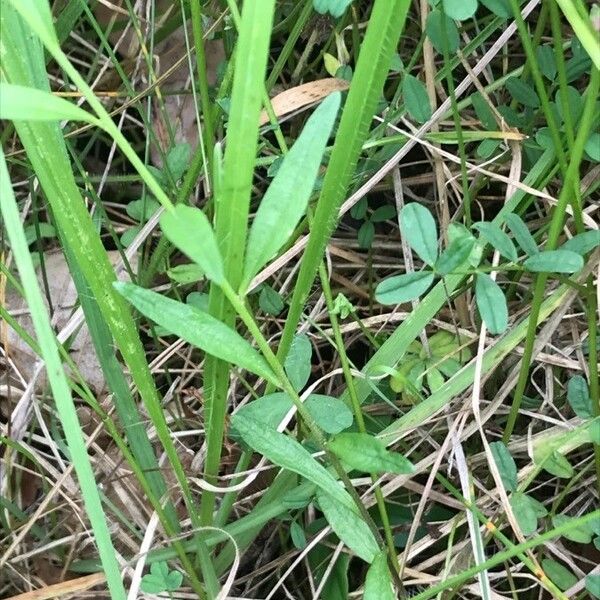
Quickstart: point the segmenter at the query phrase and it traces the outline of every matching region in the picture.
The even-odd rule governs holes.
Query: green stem
[[[332,327],[336,348],[339,356],[354,414],[360,433],[367,433],[365,422],[356,390],[349,360],[347,356],[337,316],[334,311],[334,304],[328,276],[323,264],[320,265],[319,272],[322,289],[325,297],[329,318]],[[377,483],[377,476],[371,473],[377,505],[384,530],[388,553],[388,558],[396,573],[400,571],[395,545],[383,494],[381,488]]]
[[[244,323],[278,380],[281,388],[290,398],[297,409],[298,413],[306,425],[320,449],[325,453],[331,464],[358,508],[359,512],[377,540],[382,541],[377,528],[354,487],[338,457],[328,449],[327,442],[321,430],[310,413],[307,409],[289,380],[280,361],[270,347],[257,324],[244,303],[229,284],[225,283],[222,288],[224,294]]]
[[[590,133],[594,117],[595,105],[600,85],[600,71],[592,69],[590,81],[586,94],[586,98],[578,132],[563,186],[551,218],[546,249],[551,250],[556,247],[563,225],[566,208],[571,196],[574,181],[578,178],[579,166],[583,156],[584,148]],[[521,367],[509,415],[503,436],[503,440],[506,444],[511,437],[517,418],[529,376],[529,368],[531,363],[539,314],[548,275],[541,273],[536,278],[528,328]]]

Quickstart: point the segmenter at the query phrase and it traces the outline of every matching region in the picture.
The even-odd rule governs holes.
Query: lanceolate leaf
[[[503,483],[504,487],[509,491],[516,491],[518,482],[517,477],[517,469],[516,464],[510,452],[504,443],[500,441],[490,443],[490,448]]]
[[[386,553],[380,551],[373,561],[367,572],[365,583],[365,590],[363,600],[394,600],[395,596],[392,585],[389,569],[387,563]]]
[[[388,451],[380,440],[365,433],[341,433],[333,438],[328,445],[329,449],[350,466],[361,471],[375,473],[395,473],[404,474],[414,472],[414,467],[411,462],[399,453]]]
[[[585,419],[591,418],[593,415],[593,407],[586,380],[581,375],[575,375],[569,380],[567,390],[567,399],[572,409],[580,418]]]
[[[573,273],[578,271],[583,267],[584,263],[582,256],[569,250],[554,250],[541,252],[531,257],[524,261],[524,266],[529,270],[535,272]]]
[[[417,78],[407,73],[403,77],[402,88],[403,96],[406,108],[411,117],[419,123],[425,123],[431,117],[432,112],[427,91],[424,84]]]
[[[328,470],[313,458],[307,449],[291,437],[267,426],[262,422],[240,412],[232,416],[232,424],[249,446],[275,464],[298,474],[309,480],[321,489],[337,503],[341,504],[353,512],[357,510],[349,494],[345,491]]]
[[[380,550],[376,540],[368,526],[355,510],[342,503],[338,502],[321,488],[317,493],[317,499],[328,523],[336,534],[357,556],[370,563],[375,559]]]
[[[210,315],[188,304],[184,304],[130,283],[116,282],[114,286],[134,307],[151,320],[207,353],[252,372],[277,385],[277,379],[264,359],[243,337],[223,323]]]
[[[0,119],[36,121],[55,121],[64,120],[81,121],[98,125],[98,120],[92,115],[71,102],[43,90],[2,82],[0,86]]]
[[[200,209],[179,204],[171,211],[164,212],[160,219],[161,228],[169,241],[200,266],[207,277],[218,285],[222,284],[225,280],[222,259],[213,230],[206,216]]]
[[[465,262],[471,253],[475,244],[475,238],[465,236],[456,238],[442,254],[435,265],[435,270],[441,275],[447,275],[453,271]]]
[[[576,253],[582,255],[586,254],[595,248],[600,245],[600,230],[595,230],[591,231],[587,231],[576,235],[561,246],[561,250],[568,250]]]
[[[285,371],[292,385],[296,391],[300,391],[306,384],[311,374],[311,366],[312,346],[309,338],[305,335],[296,335],[294,338],[284,365]]]
[[[377,301],[386,305],[398,304],[410,301],[416,299],[430,287],[434,279],[434,274],[430,271],[421,271],[390,277],[384,280],[377,286],[375,294]]]
[[[479,312],[489,331],[493,334],[499,334],[504,332],[508,325],[508,311],[505,297],[501,289],[495,281],[487,274],[477,274],[476,279],[476,301]]]
[[[438,254],[438,249],[437,230],[434,218],[429,210],[423,206],[417,203],[410,203],[400,211],[400,223],[402,235],[405,237],[411,247],[422,260],[429,265],[433,265],[436,261]]]
[[[335,92],[325,99],[309,119],[297,140],[285,157],[276,175],[264,196],[260,204],[250,230],[245,260],[243,277],[245,284],[275,255],[288,240],[305,211],[314,187],[321,161],[339,109],[341,98],[340,92]]]
[[[497,225],[493,223],[484,221],[482,222],[476,223],[472,226],[478,230],[485,240],[489,243],[504,257],[514,262],[517,260],[517,253],[514,244],[508,235]]]
[[[430,12],[427,19],[426,28],[426,33],[435,49],[442,55],[444,51],[444,24],[445,28],[447,48],[448,52],[453,53],[458,49],[460,39],[458,31],[454,21],[439,10],[437,9]]]
[[[507,225],[511,231],[520,247],[531,257],[539,252],[537,245],[526,224],[516,213],[510,213],[506,215],[505,220]]]

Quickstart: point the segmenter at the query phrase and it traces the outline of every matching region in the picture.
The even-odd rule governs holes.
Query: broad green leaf
[[[393,588],[390,574],[387,562],[387,556],[385,552],[379,552],[368,569],[365,581],[365,587],[363,600],[394,600],[396,597]]]
[[[523,105],[534,109],[539,107],[540,101],[534,89],[528,84],[527,84],[517,77],[510,77],[505,84],[512,97]]]
[[[267,314],[277,316],[283,311],[285,305],[283,299],[279,293],[270,286],[265,283],[261,288],[259,296],[259,305],[262,311]]]
[[[350,496],[340,485],[327,469],[314,459],[308,450],[291,437],[267,426],[262,422],[240,412],[232,417],[231,423],[247,444],[274,464],[294,472],[309,480],[323,490],[334,503],[342,505],[354,513],[355,506]]]
[[[588,419],[593,417],[593,411],[592,402],[586,380],[581,375],[575,375],[569,379],[567,390],[567,399],[569,404],[577,416],[583,419]]]
[[[481,4],[485,6],[492,12],[496,15],[502,18],[509,18],[513,16],[513,14],[510,3],[510,0],[479,0]]]
[[[0,87],[0,119],[35,121],[58,121],[62,120],[81,121],[99,125],[98,119],[89,113],[63,98],[39,89],[1,82]]]
[[[435,277],[431,271],[419,271],[402,275],[390,277],[379,283],[375,292],[375,296],[378,302],[385,305],[401,304],[416,299],[430,287]]]
[[[36,224],[30,225],[24,228],[25,235],[28,246],[33,242],[38,239],[47,238],[52,238],[56,237],[56,230],[52,224],[43,221]]]
[[[399,453],[388,451],[383,443],[378,439],[366,433],[341,433],[333,438],[328,444],[329,449],[352,468],[369,473],[393,473],[404,474],[414,472],[414,467],[411,462]]]
[[[261,201],[249,233],[243,273],[244,284],[247,285],[257,272],[270,260],[274,257],[284,244],[288,241],[299,221],[304,214],[315,184],[322,158],[340,106],[341,95],[338,91],[327,97],[309,118],[296,142],[285,156],[279,169]]]
[[[595,132],[590,135],[585,145],[585,152],[592,160],[596,162],[600,162],[600,133]]]
[[[429,120],[432,114],[431,106],[425,85],[419,79],[407,73],[405,73],[402,83],[402,92],[406,109],[411,117],[419,123],[424,123]]]
[[[444,378],[441,372],[436,368],[431,368],[431,366],[428,370],[426,375],[427,379],[427,384],[431,392],[433,393],[439,390],[444,384]]]
[[[208,353],[263,377],[271,383],[278,385],[278,380],[262,356],[239,334],[217,319],[193,306],[176,301],[154,292],[126,282],[115,282],[114,287],[122,295],[142,314],[184,340]]]
[[[305,400],[305,406],[321,429],[330,434],[338,434],[352,425],[353,421],[353,413],[342,400],[329,396],[317,394],[312,394]]]
[[[528,536],[533,534],[537,530],[538,518],[535,510],[528,496],[522,492],[515,492],[510,497],[510,504],[516,519],[524,535]]]
[[[305,548],[307,544],[306,536],[305,536],[303,528],[299,525],[297,521],[293,521],[290,526],[290,536],[295,547],[301,550]]]
[[[553,48],[549,45],[542,45],[537,47],[536,52],[537,61],[541,72],[549,81],[554,81],[557,73],[557,67]]]
[[[140,223],[145,223],[160,207],[160,203],[153,198],[148,197],[145,199],[139,199],[129,202],[126,207],[126,211],[129,216]]]
[[[578,271],[583,268],[584,262],[583,257],[574,252],[567,250],[552,250],[550,251],[544,251],[530,257],[524,261],[524,267],[533,272],[573,273]]]
[[[585,582],[586,590],[593,596],[600,599],[600,575],[592,575],[586,575]]]
[[[480,273],[476,275],[476,283],[475,290],[478,310],[490,333],[495,334],[501,334],[508,328],[508,311],[506,299],[499,285],[487,274]]]
[[[150,572],[143,576],[141,582],[141,590],[146,593],[151,594],[158,594],[164,592],[170,592],[178,590],[181,586],[183,579],[183,574],[178,571],[170,571],[168,564],[162,561],[151,563]]]
[[[506,445],[500,441],[490,443],[490,448],[503,483],[506,490],[514,492],[517,488],[518,483],[517,476],[517,469],[516,464]]]
[[[571,541],[578,543],[586,544],[592,542],[593,533],[592,528],[585,526],[578,526],[574,525],[561,535]],[[571,517],[561,514],[556,514],[552,519],[552,523],[555,528],[568,523],[573,520]]]
[[[387,204],[382,206],[381,206],[374,210],[370,218],[373,223],[388,221],[396,216],[396,210],[394,206]]]
[[[369,220],[363,222],[357,234],[359,246],[362,249],[368,249],[372,247],[372,245],[375,233],[375,228],[373,222]]]
[[[497,127],[496,120],[492,111],[488,103],[479,91],[471,95],[472,104],[478,119],[485,128],[489,130],[495,130]]]
[[[536,243],[527,226],[521,217],[515,213],[510,213],[505,216],[505,221],[520,247],[525,251],[528,256],[532,256],[539,253]]]
[[[368,526],[358,514],[355,508],[351,508],[347,505],[339,502],[321,488],[317,492],[318,503],[327,521],[340,540],[346,544],[354,553],[366,562],[371,563],[379,552],[377,541]]]
[[[576,235],[563,244],[560,249],[575,252],[583,256],[600,245],[600,230],[591,230]]]
[[[546,558],[542,560],[541,565],[545,573],[557,587],[564,591],[568,589],[577,583],[578,579],[572,572],[555,560]]]
[[[516,262],[518,257],[516,249],[510,237],[497,225],[495,223],[483,221],[473,224],[473,227],[478,230],[484,239],[489,243],[503,256],[511,261]]]
[[[201,281],[204,277],[204,273],[200,267],[200,266],[195,263],[188,264],[177,265],[166,272],[167,276],[173,281],[183,284],[195,283]]]
[[[462,21],[468,19],[474,15],[477,9],[477,0],[442,0],[442,4],[445,12],[449,17],[455,20]]]
[[[295,390],[299,391],[306,385],[311,373],[311,368],[312,346],[309,339],[306,335],[296,335],[293,339],[290,349],[285,361],[284,367],[287,375]]]
[[[565,456],[554,450],[551,454],[546,457],[541,466],[548,472],[560,478],[568,479],[572,477],[574,473],[574,469]]]
[[[186,170],[190,160],[191,148],[189,143],[185,142],[177,144],[169,150],[166,159],[166,166],[174,180],[177,182],[182,177]]]
[[[342,65],[338,59],[329,53],[325,52],[323,56],[324,63],[325,69],[331,77],[335,77],[338,70]]]
[[[451,242],[447,249],[443,252],[435,264],[435,271],[441,275],[446,275],[452,272],[461,265],[468,259],[475,244],[475,239],[471,237],[460,237]]]
[[[418,256],[427,264],[432,265],[436,262],[438,251],[437,228],[433,217],[430,211],[422,205],[413,202],[404,207],[400,212],[400,221],[401,233]]]
[[[160,219],[161,228],[169,241],[182,252],[199,265],[209,279],[218,285],[222,285],[225,281],[223,266],[221,255],[212,227],[203,211],[194,207],[179,204],[171,211],[165,211]]]
[[[352,0],[313,0],[313,6],[316,12],[324,15],[327,11],[335,18],[341,17],[349,5],[351,4]]]
[[[563,95],[557,91],[555,98],[555,102],[560,118],[563,122],[566,122],[566,113],[569,113],[571,124],[576,125],[583,111],[584,99],[576,88],[572,86],[567,86],[566,91],[566,107],[563,101]]]
[[[333,397],[317,394],[311,394],[303,403],[319,427],[328,434],[337,434],[351,426],[353,421],[353,414],[343,401]],[[248,416],[267,425],[275,430],[294,404],[286,393],[277,392],[257,399],[240,409],[238,413],[244,416]]]
[[[454,21],[440,10],[436,9],[429,13],[426,24],[426,32],[433,46],[440,54],[444,54],[444,23],[445,27],[446,41],[448,48],[448,52],[453,53],[458,49],[460,40],[458,30]]]

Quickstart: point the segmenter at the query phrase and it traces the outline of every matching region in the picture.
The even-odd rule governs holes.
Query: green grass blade
[[[374,5],[346,102],[317,207],[309,239],[302,261],[278,353],[278,358],[285,358],[310,291],[311,286],[321,261],[326,244],[336,225],[338,212],[351,180],[363,145],[366,139],[389,66],[392,54],[395,50],[405,22],[410,2],[406,0],[377,0]]]
[[[120,571],[89,458],[66,376],[61,363],[55,339],[37,280],[9,177],[3,151],[0,150],[0,209],[6,225],[6,230],[25,291],[25,295],[42,354],[46,363],[48,377],[69,449],[82,491],[83,499],[92,528],[112,598],[118,600],[126,598],[125,590],[120,575]]]

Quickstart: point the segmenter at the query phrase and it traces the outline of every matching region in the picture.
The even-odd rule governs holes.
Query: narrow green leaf
[[[432,114],[431,106],[425,85],[419,79],[407,73],[404,76],[402,84],[402,92],[406,108],[410,116],[419,123],[424,123],[429,120]]]
[[[521,217],[515,213],[510,213],[505,216],[505,221],[520,247],[525,251],[528,256],[533,256],[539,252],[537,245],[527,226]]]
[[[179,204],[171,211],[165,211],[160,219],[161,228],[171,243],[199,265],[207,277],[218,285],[222,285],[225,281],[222,258],[212,227],[203,211],[197,208]]]
[[[442,4],[445,12],[452,19],[460,21],[468,19],[474,15],[477,9],[477,0],[442,0]]]
[[[471,99],[475,112],[482,125],[489,130],[495,130],[497,127],[494,115],[488,103],[479,91],[471,95]]]
[[[567,250],[553,250],[549,251],[544,251],[530,257],[524,261],[524,267],[533,272],[542,272],[573,273],[578,271],[583,268],[584,262],[583,257],[574,252]]]
[[[375,226],[371,220],[366,220],[360,227],[357,235],[358,239],[359,247],[362,249],[368,249],[372,247],[372,245],[375,233]]]
[[[315,460],[307,450],[293,438],[264,425],[264,423],[240,412],[232,416],[232,424],[247,444],[274,464],[294,472],[314,483],[330,497],[335,504],[342,505],[354,513],[355,506],[350,496],[338,483],[328,470]]]
[[[242,336],[217,319],[193,306],[176,301],[154,292],[126,282],[115,282],[114,287],[121,294],[137,309],[148,318],[195,346],[216,357],[245,369],[262,377],[274,384],[278,384],[277,379],[264,359]]]
[[[487,274],[480,273],[476,275],[476,299],[478,310],[490,333],[495,334],[501,334],[508,328],[508,310],[505,297],[501,289],[495,281]]]
[[[490,448],[503,483],[504,487],[509,491],[516,491],[518,483],[517,476],[517,469],[516,464],[506,445],[500,441],[490,443]]]
[[[287,357],[284,364],[285,371],[292,385],[296,391],[300,391],[307,383],[311,373],[312,344],[306,335],[296,335],[293,340]]]
[[[246,285],[251,279],[281,248],[289,239],[300,219],[304,214],[315,184],[322,158],[340,106],[341,98],[340,92],[336,92],[327,97],[309,118],[296,142],[286,155],[275,177],[266,192],[260,204],[249,233],[243,276]]]
[[[430,271],[419,271],[402,275],[390,277],[379,283],[375,292],[375,296],[378,302],[385,305],[399,304],[416,299],[430,287],[434,279],[434,274]]]
[[[564,591],[570,588],[578,582],[578,578],[569,570],[561,564],[554,560],[546,558],[542,560],[542,567],[546,575],[555,583],[557,587]]]
[[[466,261],[469,257],[475,245],[475,239],[471,237],[459,237],[453,241],[441,255],[435,264],[435,271],[441,275],[446,275],[452,272]]]
[[[583,419],[588,419],[593,417],[593,411],[592,402],[586,380],[581,375],[575,375],[569,379],[567,390],[567,399],[569,404],[577,416]]]
[[[534,89],[528,84],[527,84],[517,77],[510,77],[505,84],[512,97],[517,101],[527,107],[534,108],[538,108],[540,103],[539,99]]]
[[[399,453],[388,451],[383,443],[378,439],[366,433],[341,433],[333,438],[328,444],[329,449],[350,466],[355,469],[371,473],[395,473],[404,474],[414,472],[414,467],[411,462]]]
[[[478,230],[484,239],[489,243],[503,256],[511,261],[516,262],[518,257],[516,249],[510,237],[497,225],[491,222],[484,222],[473,223],[473,227]]]
[[[563,244],[560,248],[562,250],[567,250],[579,254],[583,256],[600,245],[600,230],[591,230],[576,235]]]
[[[444,54],[444,24],[448,51],[453,54],[458,49],[460,40],[458,30],[454,21],[440,10],[436,9],[429,13],[426,24],[426,33],[437,52]]]
[[[433,217],[430,211],[425,207],[420,204],[413,202],[404,207],[400,212],[400,225],[402,234],[406,239],[411,247],[424,262],[430,265],[435,264],[438,254],[437,228]]]
[[[358,556],[366,562],[371,563],[379,552],[379,548],[376,540],[368,526],[355,510],[340,502],[320,488],[317,492],[317,498],[321,509],[328,523],[339,538],[343,542]]]
[[[99,125],[98,120],[94,116],[65,99],[48,92],[39,89],[1,82],[0,87],[0,119],[36,121],[57,121],[64,120],[81,121]]]
[[[365,581],[365,588],[363,600],[394,600],[396,597],[394,593],[390,574],[387,562],[387,556],[385,552],[379,552],[368,569]]]

